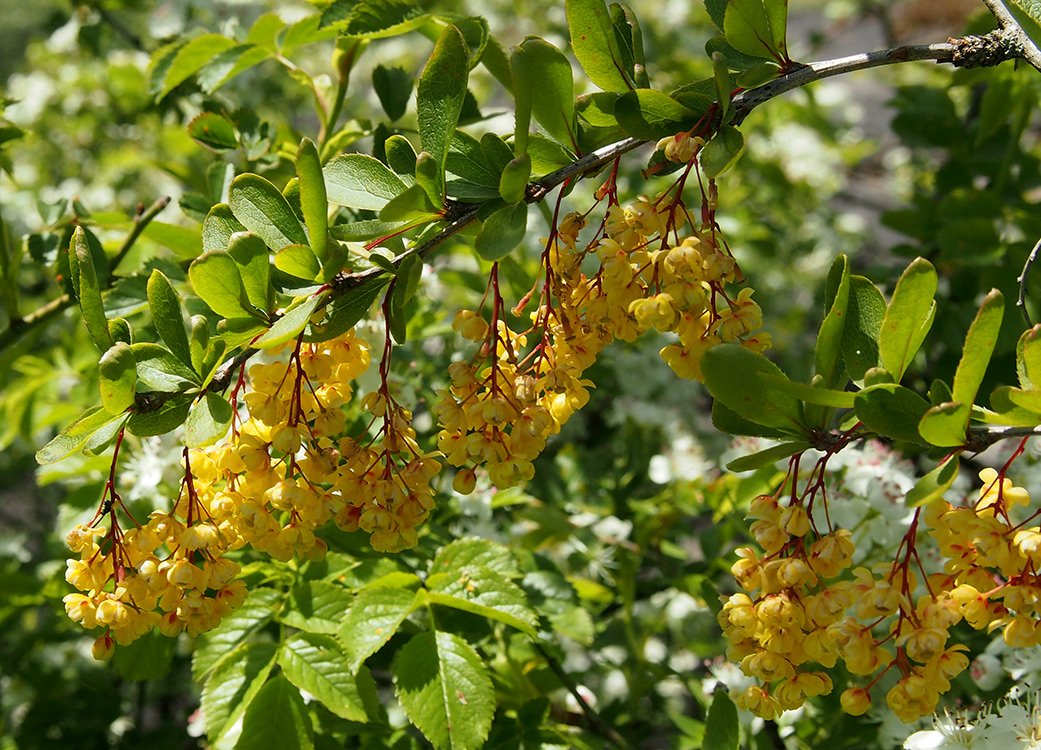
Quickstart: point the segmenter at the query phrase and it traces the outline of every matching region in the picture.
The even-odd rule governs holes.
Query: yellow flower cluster
[[[456,490],[466,492],[474,487],[476,466],[486,466],[492,481],[502,488],[532,477],[532,461],[572,414],[587,403],[592,383],[582,376],[606,345],[615,340],[630,341],[651,328],[677,334],[679,341],[660,350],[665,361],[682,377],[700,378],[700,360],[707,349],[721,342],[738,342],[758,352],[769,345],[769,337],[759,331],[763,318],[749,288],[741,289],[734,299],[727,295],[727,287],[741,280],[736,262],[723,244],[709,209],[706,222],[681,238],[681,230],[690,221],[686,208],[669,192],[656,199],[640,198],[629,206],[612,204],[595,236],[583,245],[578,240],[587,218],[572,212],[558,223],[543,252],[540,302],[530,314],[531,326],[521,333],[510,329],[498,285],[497,267],[493,267],[486,299],[490,298],[491,323],[473,310],[460,311],[453,324],[454,330],[481,347],[473,361],[452,364],[450,385],[442,392],[434,410],[442,427],[437,444],[451,465],[464,468],[456,474]],[[595,257],[597,267],[591,276],[582,271],[587,257]]]
[[[435,455],[419,451],[409,412],[394,401],[388,389],[384,359],[380,389],[367,394],[359,406],[371,418],[370,430],[353,437],[345,434],[348,419],[344,408],[353,396],[352,382],[370,366],[369,345],[350,333],[321,345],[298,342],[288,360],[254,364],[249,369],[249,392],[243,396],[249,415],[241,424],[235,422],[230,438],[208,448],[185,452],[185,478],[173,510],[152,512],[147,524],[122,531],[115,511],[127,511],[116,495],[102,506],[93,523],[75,527],[67,537],[68,547],[80,557],[68,561],[67,580],[82,592],[64,597],[68,615],[87,628],[106,627],[93,649],[97,658],[109,658],[116,643],[127,644],[155,627],[169,636],[186,630],[191,636],[212,628],[245,597],[245,586],[236,579],[240,566],[222,555],[248,546],[282,561],[297,556],[321,558],[327,547],[314,531],[331,520],[347,531],[365,529],[375,550],[396,551],[417,544],[416,530],[434,505],[430,482],[442,467]],[[109,518],[109,527],[98,525],[103,515]]]
[[[759,681],[737,698],[740,705],[766,718],[776,718],[782,711],[798,707],[809,697],[832,691],[830,678],[811,665],[828,670],[841,661],[850,674],[872,678],[867,685],[848,688],[840,698],[845,711],[859,716],[871,707],[871,690],[887,672],[895,669],[899,677],[886,696],[887,706],[906,723],[935,711],[940,696],[950,688],[950,680],[969,666],[966,645],[949,645],[951,627],[964,620],[975,629],[1001,630],[1008,646],[1041,645],[1041,528],[1010,519],[1010,509],[1030,503],[1028,493],[991,468],[982,470],[980,498],[972,507],[956,507],[941,499],[917,511],[894,562],[850,570],[854,548],[848,531],[840,529],[820,534],[798,501],[784,507],[770,494],[755,498],[750,511],[752,535],[761,549],[741,548],[732,570],[744,592],[726,598],[718,619],[729,642],[728,656]],[[915,545],[919,524],[938,543],[944,571],[927,574]]]

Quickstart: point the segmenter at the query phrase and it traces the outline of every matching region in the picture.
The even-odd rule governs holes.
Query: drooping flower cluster
[[[784,505],[768,494],[755,499],[751,509],[751,532],[759,548],[740,548],[733,572],[744,592],[727,598],[718,619],[730,643],[728,655],[759,682],[739,696],[740,705],[768,719],[802,704],[807,697],[832,690],[828,675],[815,669],[830,669],[841,661],[850,674],[869,678],[866,685],[847,688],[840,699],[844,710],[858,716],[871,707],[871,692],[885,674],[897,675],[886,695],[886,706],[905,723],[935,712],[941,695],[950,689],[952,679],[968,667],[967,646],[950,643],[950,629],[963,620],[975,629],[1000,630],[1010,647],[1041,644],[1041,583],[1036,572],[1041,528],[1010,517],[1010,509],[1029,503],[1028,493],[992,468],[979,473],[983,484],[978,500],[969,507],[957,507],[941,499],[915,512],[892,562],[853,568],[854,548],[849,530],[830,527],[824,532],[817,530],[814,516],[803,508],[803,497],[815,497],[821,482],[810,483],[805,494]],[[916,545],[919,535],[928,535],[938,546],[943,571],[927,571]]]
[[[705,197],[698,227],[680,198],[684,181],[692,168],[690,164],[673,187],[655,199],[641,197],[627,207],[616,202],[610,182],[604,194],[612,197],[604,219],[588,241],[579,242],[588,217],[572,212],[556,223],[543,251],[541,282],[512,313],[522,315],[529,297],[539,294],[539,302],[528,314],[524,331],[512,329],[499,288],[497,266],[493,268],[485,297],[491,322],[474,310],[461,310],[452,327],[480,347],[473,359],[452,364],[450,385],[441,394],[435,410],[442,428],[437,444],[450,463],[463,469],[457,474],[456,489],[462,492],[473,486],[474,466],[485,466],[495,484],[508,487],[532,476],[532,461],[569,417],[588,401],[591,384],[583,375],[606,345],[615,340],[630,341],[649,329],[676,334],[678,341],[664,347],[660,353],[673,370],[683,377],[700,378],[703,353],[718,343],[737,342],[758,351],[769,345],[769,336],[760,332],[761,312],[748,287],[731,296],[727,289],[742,279],[735,260],[724,244],[714,217],[714,201]],[[595,261],[595,271],[584,272],[588,258]]]

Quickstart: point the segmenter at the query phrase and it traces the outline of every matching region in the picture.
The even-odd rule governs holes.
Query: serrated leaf
[[[104,352],[113,344],[108,329],[97,271],[84,228],[78,225],[72,235],[69,256],[76,295],[86,328],[100,351]]]
[[[286,625],[311,633],[334,634],[339,630],[345,614],[353,598],[351,592],[343,586],[319,580],[315,581],[303,580],[295,584],[291,590],[287,604],[278,619]]]
[[[726,9],[723,28],[728,42],[739,51],[755,57],[771,58],[781,62],[787,60],[786,40],[787,0],[729,0]]]
[[[403,67],[393,67],[389,68],[382,65],[377,65],[372,74],[373,87],[383,108],[391,122],[398,120],[405,114],[408,101],[411,96],[413,85],[413,78]]]
[[[133,405],[137,380],[136,361],[131,346],[123,342],[116,342],[101,357],[99,363],[99,376],[101,404],[109,413],[120,414]]]
[[[236,750],[255,750],[259,748],[277,748],[281,750],[310,750],[314,747],[307,709],[300,693],[286,678],[280,675],[266,682],[254,698],[244,713],[241,734],[235,746]]]
[[[940,498],[953,484],[958,474],[959,462],[957,453],[947,457],[935,468],[917,481],[906,496],[905,501],[909,507],[918,507]]]
[[[227,432],[231,424],[234,411],[230,403],[223,397],[217,393],[207,392],[191,406],[185,426],[185,444],[190,448],[197,448],[209,445],[223,437]]]
[[[733,460],[727,463],[727,469],[734,472],[741,472],[753,470],[802,452],[812,447],[811,443],[804,441],[795,441],[779,444]]]
[[[739,746],[740,729],[737,708],[725,690],[717,690],[713,696],[706,720],[704,739],[701,747],[705,750],[737,750]]]
[[[407,187],[401,179],[378,160],[363,154],[344,154],[329,161],[323,169],[328,199],[331,203],[346,207],[379,211],[392,199],[405,191]]]
[[[527,204],[522,202],[505,206],[496,210],[484,222],[474,242],[476,251],[485,260],[496,261],[505,257],[517,247],[523,239],[527,229]]]
[[[565,0],[565,10],[573,52],[589,79],[595,84],[606,91],[624,92],[635,87],[624,72],[624,62],[604,0]]]
[[[574,93],[571,64],[563,53],[547,41],[537,37],[527,37],[513,52],[510,60],[518,111],[523,106],[529,109],[535,119],[551,137],[568,147],[577,148]],[[523,149],[518,148],[518,154],[524,153]]]
[[[369,715],[367,708],[377,702],[375,685],[369,672],[363,668],[354,674],[348,669],[344,653],[337,641],[329,636],[313,633],[298,633],[283,643],[278,655],[278,661],[286,678],[298,688],[307,692],[337,716],[354,722],[367,722]]]
[[[894,383],[880,383],[866,388],[856,394],[854,409],[857,417],[865,427],[879,435],[893,439],[920,443],[922,438],[918,431],[919,422],[930,408],[930,404],[911,390]]]
[[[440,573],[457,573],[468,567],[477,567],[493,571],[506,576],[514,576],[520,573],[516,559],[508,547],[484,538],[466,537],[452,542],[442,547],[437,553],[428,572],[432,575]]]
[[[394,681],[398,699],[409,719],[437,749],[474,750],[482,746],[490,728],[495,709],[494,689],[483,660],[471,646],[454,634],[442,632],[423,632],[413,637],[398,653],[393,665]]]
[[[412,613],[422,600],[422,596],[414,588],[419,582],[415,575],[404,579],[397,578],[384,581],[387,585],[381,585],[380,581],[361,589],[355,597],[339,629],[339,637],[347,655],[347,663],[352,671],[356,671],[367,658],[375,653],[391,638],[408,616]]]
[[[129,347],[136,360],[137,379],[144,392],[176,393],[184,391],[194,385],[199,385],[200,377],[190,366],[174,356],[170,350],[161,345],[148,342],[140,342]]]
[[[238,135],[233,123],[226,116],[213,112],[203,112],[190,121],[187,127],[189,136],[202,145],[217,151],[235,149],[238,145]]]
[[[803,417],[801,404],[798,399],[774,387],[766,388],[756,380],[755,374],[763,373],[774,375],[781,379],[787,379],[783,372],[763,356],[737,345],[723,344],[711,348],[705,353],[702,363],[702,371],[705,383],[714,398],[722,401],[728,408],[742,417],[763,426],[777,428],[796,434],[801,434]],[[742,373],[742,377],[735,378],[733,373]]]
[[[930,444],[943,447],[952,447],[964,445],[966,437],[966,433],[971,412],[971,404],[965,404],[957,402],[946,402],[932,407],[922,416],[919,423],[918,432],[924,440]]]
[[[264,313],[269,312],[274,295],[274,290],[271,284],[269,250],[260,237],[249,232],[243,232],[232,235],[228,244],[227,253],[236,263],[247,299],[252,307]]]
[[[153,269],[147,284],[147,293],[150,311],[155,328],[160,337],[174,355],[187,364],[191,364],[191,352],[178,296],[168,278],[158,269]]]
[[[189,266],[188,277],[197,296],[219,315],[226,318],[263,318],[250,302],[238,265],[228,252],[217,250],[204,252]]]
[[[891,372],[898,383],[911,363],[931,325],[935,314],[934,296],[937,288],[937,276],[932,264],[919,257],[907,267],[896,284],[892,298],[883,319],[879,335],[879,353],[882,367]]]
[[[316,146],[310,139],[304,138],[300,144],[296,159],[296,168],[299,181],[301,210],[314,253],[320,258],[324,256],[328,231],[328,205],[324,173]]]
[[[703,172],[709,177],[714,178],[726,172],[740,157],[744,151],[744,138],[740,131],[730,126],[725,126],[701,149],[699,157]]]
[[[421,75],[417,89],[417,104],[418,124],[422,149],[431,154],[442,178],[449,146],[460,116],[466,94],[469,68],[469,55],[466,43],[460,31],[455,26],[448,24],[443,30]],[[443,195],[443,189],[438,192]]]
[[[474,566],[468,566],[451,573],[440,573],[431,575],[427,582],[428,590],[427,596],[430,603],[443,605],[502,622],[533,636],[537,625],[537,616],[529,605],[522,589],[504,576],[494,571]]]
[[[417,6],[405,0],[335,0],[321,13],[320,28],[336,24],[345,36],[364,38],[383,38],[403,34],[418,27],[427,20],[427,15]]]
[[[237,44],[233,40],[220,34],[208,33],[194,38],[179,48],[170,60],[162,77],[156,100],[161,99],[176,87],[195,74],[216,57]]]
[[[302,301],[298,301],[291,307],[261,336],[254,342],[254,346],[259,349],[264,349],[274,347],[297,337],[307,325],[311,316],[328,295],[326,292],[314,294]]]
[[[974,402],[980,385],[985,375],[1000,332],[1004,308],[1004,300],[1002,294],[993,288],[986,296],[968,331],[963,348],[963,353],[956,370],[952,386],[953,401],[970,405]]]
[[[198,639],[192,661],[192,675],[195,682],[200,682],[233,651],[235,647],[270,621],[273,617],[277,606],[285,596],[282,592],[269,588],[255,588],[250,591],[242,605],[227,615],[215,629],[204,634]]]
[[[35,454],[36,461],[41,465],[55,463],[81,448],[90,438],[93,434],[113,422],[120,419],[122,415],[110,413],[98,405],[88,409],[64,429]]]
[[[246,229],[260,236],[267,246],[276,251],[289,244],[309,244],[308,236],[296,214],[280,191],[270,182],[259,175],[248,173],[237,176],[232,182],[229,194],[229,205],[234,216]]]
[[[212,672],[203,689],[200,705],[206,735],[216,747],[230,746],[229,740],[237,739],[238,731],[233,729],[242,715],[263,686],[274,664],[277,648],[275,644],[266,642],[241,644]]]
[[[241,44],[229,48],[216,56],[198,71],[197,79],[200,89],[209,94],[217,90],[242,73],[272,57],[271,50],[252,44]]]
[[[700,115],[663,92],[652,89],[637,89],[622,94],[615,100],[613,113],[618,123],[627,135],[644,140],[656,140],[689,129]]]

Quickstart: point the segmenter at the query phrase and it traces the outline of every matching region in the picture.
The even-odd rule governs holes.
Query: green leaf
[[[440,174],[443,175],[447,154],[466,96],[469,67],[469,55],[465,41],[459,29],[449,23],[443,30],[421,75],[417,90],[417,112],[422,150],[429,152],[432,156]]]
[[[771,385],[761,383],[755,376],[761,373],[770,374],[787,381],[783,372],[763,356],[735,344],[723,344],[711,348],[703,355],[702,370],[705,384],[713,396],[738,415],[757,424],[781,429],[794,434],[802,434],[802,407],[798,399]],[[743,377],[735,377],[733,373],[741,373]]]
[[[720,431],[733,435],[744,436],[764,437],[772,439],[781,439],[791,436],[787,432],[763,426],[739,415],[724,405],[722,401],[717,399],[713,401],[711,417],[713,426]]]
[[[388,68],[382,65],[377,65],[372,74],[373,87],[383,108],[391,122],[398,120],[405,114],[408,101],[411,96],[413,85],[413,78],[404,68],[398,67]]]
[[[233,123],[226,116],[213,112],[203,112],[191,120],[187,127],[189,136],[202,145],[217,151],[230,150],[238,147],[238,135]]]
[[[705,732],[702,746],[703,750],[738,750],[740,729],[737,708],[725,690],[717,690],[713,696],[706,720]]]
[[[264,313],[268,313],[273,302],[274,290],[271,284],[269,251],[261,238],[249,231],[233,234],[228,244],[227,253],[236,263],[247,299],[252,307]]]
[[[728,123],[730,118],[728,116],[731,110],[731,94],[735,85],[728,65],[722,53],[717,51],[711,53],[711,59],[713,66],[713,81],[715,89],[715,99],[720,111],[720,118],[722,123]]]
[[[263,318],[250,302],[244,285],[239,266],[229,253],[222,251],[214,250],[203,253],[189,267],[188,276],[196,295],[201,299],[217,314],[226,318]]]
[[[954,453],[946,458],[935,468],[923,477],[919,479],[906,496],[905,501],[909,507],[918,507],[940,498],[953,484],[958,474],[959,465],[958,454]]]
[[[922,417],[918,426],[918,433],[930,444],[943,447],[952,447],[964,445],[966,438],[966,433],[971,413],[971,404],[965,404],[958,402],[947,402],[931,407]]]
[[[144,392],[178,393],[200,383],[200,377],[191,366],[183,362],[164,346],[147,341],[130,345],[130,349],[136,361],[137,379]]]
[[[787,0],[730,0],[726,9],[723,28],[727,40],[735,49],[746,54],[757,57],[771,58],[781,62],[788,59],[786,44]]]
[[[422,186],[414,184],[385,205],[378,215],[381,221],[388,222],[434,221],[441,217]]]
[[[921,442],[922,438],[918,431],[919,423],[931,405],[924,399],[909,389],[894,383],[880,383],[866,388],[856,394],[854,409],[856,415],[866,428],[881,436],[917,443]]]
[[[69,254],[74,287],[86,328],[100,351],[105,352],[113,344],[108,329],[97,271],[84,228],[78,225],[73,232]]]
[[[379,211],[392,199],[405,191],[407,186],[400,178],[375,158],[361,154],[345,154],[334,158],[327,163],[323,170],[329,201],[334,204],[353,208]]]
[[[986,296],[967,333],[962,356],[957,367],[952,386],[953,401],[970,405],[974,402],[980,385],[984,377],[999,336],[1004,308],[1004,300],[1002,294],[994,288]]]
[[[203,688],[200,706],[206,734],[217,748],[230,739],[236,739],[240,730],[235,728],[237,722],[264,684],[275,662],[276,646],[271,643],[256,642],[240,645],[213,672]]]
[[[522,99],[535,119],[553,139],[568,147],[577,149],[574,94],[571,64],[563,53],[547,41],[537,37],[528,37],[516,48],[511,56],[511,64],[517,108],[520,109]],[[524,149],[518,147],[518,155],[524,153]]]
[[[220,88],[237,76],[255,66],[267,60],[272,56],[270,50],[251,44],[241,44],[230,48],[217,55],[202,68],[198,71],[197,78],[199,87],[206,93],[212,93]]]
[[[614,107],[614,115],[618,123],[628,135],[644,140],[656,140],[689,129],[697,119],[699,115],[665,93],[652,89],[636,89],[622,94],[616,99]]]
[[[495,709],[494,689],[483,660],[474,649],[457,635],[443,632],[424,632],[416,635],[399,651],[393,665],[394,680],[398,699],[408,718],[437,749],[474,750],[482,746],[490,728]]]
[[[123,342],[116,342],[102,356],[99,362],[100,392],[102,405],[109,413],[120,414],[133,405],[137,380],[136,361],[131,346]]]
[[[730,126],[725,126],[701,149],[699,158],[704,174],[712,179],[726,172],[740,158],[744,150],[744,138],[740,131]]]
[[[934,296],[937,288],[937,274],[931,263],[919,257],[907,267],[896,284],[892,298],[883,319],[879,335],[879,350],[882,367],[891,372],[897,382],[902,379],[930,328],[935,314]]]
[[[499,194],[506,203],[519,203],[525,199],[527,187],[531,174],[531,162],[530,155],[526,153],[510,162],[503,170],[499,184]]]
[[[220,34],[212,33],[200,35],[181,47],[172,58],[161,79],[161,85],[156,96],[157,101],[166,96],[169,92],[195,74],[216,57],[236,45],[234,41]]]
[[[322,257],[325,253],[328,228],[328,204],[322,166],[316,145],[310,139],[305,138],[301,140],[296,159],[296,171],[299,179],[301,210],[311,243],[311,247],[317,257]]]
[[[217,628],[202,635],[197,642],[192,661],[192,675],[195,682],[200,682],[207,677],[212,670],[229,657],[235,648],[272,619],[276,609],[284,597],[282,593],[271,588],[254,588],[249,593],[242,605],[225,617]]]
[[[844,385],[838,382],[842,373],[840,354],[842,337],[846,325],[849,300],[850,276],[848,258],[844,253],[836,257],[829,274],[829,288],[834,288],[830,306],[820,327],[815,348],[815,372],[823,378],[824,384],[829,387]]]
[[[147,284],[147,293],[152,320],[158,334],[173,354],[187,364],[192,362],[188,339],[178,296],[168,278],[158,269],[153,269]]]
[[[755,376],[757,382],[809,404],[841,409],[849,409],[853,406],[856,393],[825,388],[823,386],[806,384],[790,380],[787,376],[763,372]],[[815,382],[820,382],[816,377]]]
[[[1041,390],[1033,389],[1027,389],[1010,388],[1006,391],[1009,401],[1019,407],[1035,414],[1041,414]],[[994,398],[992,394],[991,402],[993,403]]]
[[[722,31],[724,26],[726,8],[729,0],[704,0],[704,4],[711,20],[716,25],[718,29]]]
[[[565,10],[573,52],[590,80],[603,90],[622,92],[635,88],[624,72],[624,62],[609,14],[602,0],[565,0]]]
[[[378,581],[360,590],[348,610],[339,629],[339,637],[347,656],[347,664],[352,672],[358,670],[362,663],[386,644],[405,620],[416,608],[423,599],[423,595],[414,589],[420,583],[417,577],[409,575],[403,578],[392,575]]]
[[[384,148],[386,156],[386,163],[406,186],[414,174],[417,155],[410,141],[402,135],[394,134],[385,141]],[[462,135],[458,130],[456,136]]]
[[[239,750],[255,750],[259,748],[277,748],[281,750],[310,750],[314,747],[307,709],[300,693],[286,678],[280,675],[265,683],[247,708],[243,717],[242,731],[235,748]]]
[[[253,345],[259,349],[264,349],[274,347],[297,337],[307,325],[311,316],[328,295],[327,291],[315,294],[303,299],[299,298],[270,328],[267,332],[257,339]]]
[[[629,6],[624,4],[615,2],[609,6],[613,26],[620,51],[625,61],[625,71],[638,87],[649,88],[650,84],[646,68],[646,64],[642,33],[638,18]]]
[[[428,592],[427,596],[430,603],[443,605],[502,622],[534,637],[537,624],[537,616],[530,606],[522,589],[500,573],[476,566],[468,566],[457,571],[433,574],[427,580]]]
[[[47,465],[58,461],[83,447],[94,433],[122,417],[122,414],[112,414],[99,406],[90,408],[84,412],[35,454],[35,458],[38,464]]]
[[[126,424],[127,429],[131,434],[142,437],[161,435],[168,433],[181,425],[186,421],[192,397],[186,395],[172,397],[161,404],[158,409],[132,413]]]
[[[376,298],[390,280],[385,276],[367,280],[357,287],[337,297],[325,308],[326,316],[325,320],[318,324],[312,324],[306,337],[307,341],[325,341],[338,336],[355,326],[368,312]]]
[[[272,249],[276,251],[289,244],[309,244],[308,236],[292,208],[276,187],[266,179],[256,174],[247,173],[238,176],[232,182],[229,195],[229,205],[236,219],[248,230],[258,235]]]
[[[428,20],[428,16],[420,8],[405,0],[335,0],[323,12],[320,23],[320,28],[336,23],[344,36],[375,39],[400,35],[417,28]]]
[[[438,209],[443,208],[444,204],[443,198],[445,177],[443,164],[439,165],[436,159],[428,152],[424,150],[417,155],[415,177],[416,182],[424,191],[431,205]]]
[[[812,447],[811,443],[804,441],[794,441],[784,443],[761,450],[755,453],[740,457],[727,463],[727,469],[734,472],[741,472],[753,470],[802,452]]]
[[[223,437],[227,432],[231,424],[234,410],[229,402],[219,394],[211,392],[207,392],[191,406],[185,426],[185,444],[190,448],[204,447],[213,443]]]
[[[172,251],[176,256],[178,260],[191,260],[198,254],[202,235],[197,227],[188,227],[152,220],[142,232],[143,236]],[[210,209],[209,203],[207,202],[205,211]]]
[[[1018,379],[1021,387],[1027,389],[1034,387],[1041,387],[1041,323],[1023,333],[1017,343],[1017,350],[1016,354]]]
[[[226,249],[232,235],[247,230],[234,216],[228,204],[221,203],[213,206],[209,211],[203,223],[202,232],[202,246],[204,252]]]
[[[319,580],[313,581],[303,580],[297,582],[291,590],[287,605],[278,618],[281,622],[292,627],[312,633],[335,634],[339,629],[344,616],[353,598],[352,593],[343,586]]]
[[[520,570],[513,554],[507,546],[483,538],[473,537],[459,538],[442,547],[437,553],[430,567],[430,575],[441,573],[456,574],[467,568],[477,567],[493,571],[509,577],[520,575]]]
[[[480,256],[486,260],[496,261],[505,257],[517,247],[523,239],[527,229],[527,204],[522,202],[499,208],[485,220],[475,240],[475,248]]]
[[[854,380],[862,380],[868,370],[877,366],[879,361],[879,335],[886,308],[884,297],[875,285],[865,277],[853,274],[850,278],[849,299],[845,326],[842,335],[842,356],[849,377]]]
[[[377,701],[375,685],[369,672],[363,669],[353,674],[347,667],[345,655],[336,640],[326,635],[311,633],[298,633],[283,643],[278,655],[278,661],[286,678],[298,688],[307,692],[337,716],[351,721],[367,722],[371,708]]]
[[[295,278],[311,282],[317,281],[321,277],[322,269],[321,264],[310,247],[303,245],[289,245],[278,251],[274,257],[274,264],[277,269]]]

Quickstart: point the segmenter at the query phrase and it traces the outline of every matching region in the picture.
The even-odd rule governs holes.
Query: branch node
[[[1017,33],[1009,29],[999,29],[984,35],[972,35],[947,40],[955,48],[951,62],[956,67],[991,67],[1023,55],[1023,50]]]

